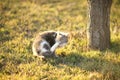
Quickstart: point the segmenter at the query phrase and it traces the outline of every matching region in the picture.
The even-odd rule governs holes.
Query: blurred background
[[[110,80],[118,80],[120,79],[119,74],[120,76],[120,63],[119,65],[120,59],[120,54],[119,56],[120,50],[120,0],[113,0],[111,11],[110,22],[111,36],[111,40],[112,44],[110,49],[104,52],[94,51],[88,51],[87,46],[87,41],[86,34],[88,19],[88,5],[87,0],[0,0],[0,75],[1,79],[5,79],[7,80],[8,78],[12,79],[12,78],[17,80],[22,78],[24,80],[33,79],[41,80],[45,78],[45,80],[58,80],[58,78],[64,76],[62,75],[66,75],[61,79],[66,80],[71,80],[69,79],[78,80],[89,80],[89,79],[93,80],[101,79]],[[48,30],[58,30],[62,31],[69,32],[71,33],[71,37],[70,41],[66,47],[57,50],[57,53],[67,55],[66,57],[61,58],[53,60],[49,59],[47,63],[41,62],[37,57],[37,59],[32,56],[32,52],[31,47],[34,37],[40,32],[45,31]],[[43,66],[41,69],[38,67]],[[54,73],[57,71],[59,73]],[[52,72],[55,74],[50,74]],[[70,73],[68,69],[70,69]],[[93,79],[91,79],[91,75],[92,77]],[[93,77],[95,75],[95,79]],[[112,63],[108,62],[111,61]],[[15,76],[14,78],[12,77]]]

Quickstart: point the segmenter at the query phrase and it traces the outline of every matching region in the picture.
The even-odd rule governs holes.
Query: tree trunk
[[[110,47],[110,12],[112,1],[113,0],[88,0],[89,6],[89,17],[88,32],[88,38],[89,44],[88,44],[91,49],[93,49],[104,50]]]

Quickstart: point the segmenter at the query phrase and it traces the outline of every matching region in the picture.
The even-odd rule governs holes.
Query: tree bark
[[[89,44],[88,44],[91,49],[105,50],[106,49],[110,47],[110,12],[112,1],[113,0],[88,0],[89,6],[89,17],[88,32],[88,40]]]

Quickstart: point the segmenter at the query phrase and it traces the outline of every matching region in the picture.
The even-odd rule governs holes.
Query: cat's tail
[[[38,56],[38,52],[34,46],[33,44],[32,47],[32,51],[34,56]]]

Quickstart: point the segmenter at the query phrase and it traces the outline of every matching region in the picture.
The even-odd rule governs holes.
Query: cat
[[[55,50],[60,47],[62,47],[67,44],[68,40],[68,33],[56,31],[47,31],[43,32],[39,33],[39,34],[35,39],[33,42],[32,47],[33,54],[34,56],[38,56],[42,58],[44,58],[52,56],[58,57],[57,56],[55,53]]]

